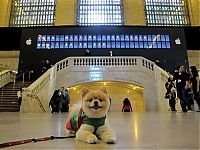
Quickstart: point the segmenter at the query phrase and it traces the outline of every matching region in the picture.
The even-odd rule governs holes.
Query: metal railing
[[[43,112],[47,112],[46,111],[44,107],[41,102],[41,101],[38,96],[39,95],[31,94],[27,94],[28,97],[33,98],[37,100],[39,106]]]
[[[15,79],[16,75],[16,72],[11,70],[5,70],[1,72],[0,75],[0,82],[1,94],[1,98],[0,98],[1,100],[1,102],[4,94],[4,86],[10,82],[11,82]]]
[[[27,70],[21,73],[15,77],[13,82],[14,82],[13,86],[13,90],[14,88],[15,90],[16,82],[21,76],[22,78],[22,82],[21,80],[22,84],[21,82],[21,87],[25,86],[24,85],[25,79],[25,75],[28,74],[28,81],[30,81],[31,77],[32,72],[33,74],[33,70]]]
[[[43,112],[46,112],[45,107],[43,105],[41,100],[39,96],[41,92],[45,92],[42,90],[46,89],[47,85],[48,87],[49,85],[52,81],[53,80],[55,79],[55,74],[51,76],[52,69],[54,69],[54,65],[53,67],[49,69],[39,78],[33,83],[31,85],[29,88],[24,88],[23,91],[22,97],[30,98],[31,100],[33,99],[37,100],[39,106]]]

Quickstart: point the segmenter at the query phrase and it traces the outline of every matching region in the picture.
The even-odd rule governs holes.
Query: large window
[[[187,0],[145,0],[146,17],[147,21],[147,25],[152,26],[187,26],[190,24],[189,19],[188,11],[187,6]]]
[[[12,3],[12,9],[11,13],[10,26],[22,27],[31,26],[50,26],[54,25],[55,17],[54,19],[55,13],[55,0],[13,0]]]
[[[77,24],[82,26],[101,25],[122,25],[124,24],[123,14],[123,5],[122,0],[78,0],[78,5],[77,20]]]

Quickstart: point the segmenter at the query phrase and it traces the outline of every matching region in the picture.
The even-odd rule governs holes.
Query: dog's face
[[[93,118],[100,118],[105,116],[109,108],[110,103],[109,99],[107,95],[107,91],[105,87],[100,88],[102,89],[96,90],[90,90],[86,88],[83,88],[82,91],[82,107],[84,112],[85,112],[88,117]]]

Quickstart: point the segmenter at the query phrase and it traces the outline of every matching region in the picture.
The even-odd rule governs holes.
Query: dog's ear
[[[105,88],[104,86],[99,89],[106,94],[107,94],[107,91],[106,86]]]
[[[89,91],[89,89],[85,87],[83,87],[82,92],[82,97],[84,97]]]

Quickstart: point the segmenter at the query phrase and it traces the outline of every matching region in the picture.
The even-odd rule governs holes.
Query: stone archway
[[[140,86],[126,82],[112,81],[96,81],[92,82],[87,82],[79,84],[69,87],[69,92],[71,100],[71,106],[74,104],[79,103],[81,100],[81,91],[82,87],[86,87],[89,89],[97,89],[103,86],[104,86],[107,88],[108,92],[108,94],[111,98],[111,107],[110,111],[121,111],[122,105],[123,100],[127,97],[131,101],[133,109],[133,111],[138,112],[143,112],[145,111],[144,98],[144,88]]]

